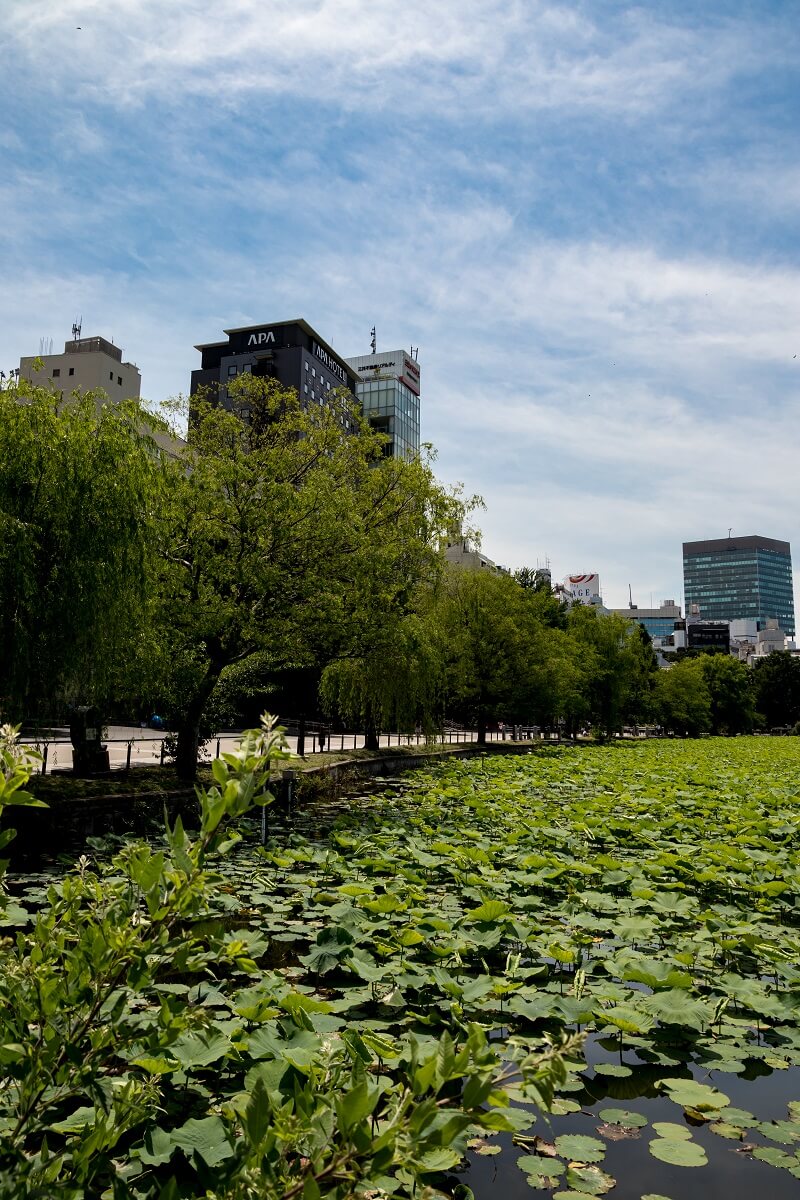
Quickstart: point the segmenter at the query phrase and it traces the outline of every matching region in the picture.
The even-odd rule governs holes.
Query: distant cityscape
[[[674,599],[664,599],[658,607],[640,607],[633,602],[633,589],[627,607],[613,608],[604,606],[599,572],[569,574],[554,583],[548,562],[535,569],[536,582],[547,586],[568,605],[581,604],[620,614],[645,629],[661,662],[681,651],[713,650],[732,654],[747,662],[776,650],[796,651],[791,551],[789,542],[761,535],[733,536],[683,543],[684,612]],[[189,395],[214,394],[222,405],[229,405],[229,385],[242,373],[276,380],[281,386],[295,389],[304,402],[326,405],[332,390],[346,388],[372,428],[386,436],[385,455],[407,458],[420,453],[421,370],[416,348],[377,351],[376,329],[372,328],[370,354],[343,357],[302,318],[223,330],[226,340],[195,345],[201,356],[200,366],[191,373]],[[39,355],[22,357],[13,375],[32,382],[43,382],[60,391],[103,389],[111,400],[141,398],[141,375],[135,363],[124,361],[120,347],[100,336],[81,337],[81,325],[76,323],[62,353],[52,353],[52,343],[41,345]],[[506,571],[466,536],[455,530],[444,551],[453,566],[474,570]]]

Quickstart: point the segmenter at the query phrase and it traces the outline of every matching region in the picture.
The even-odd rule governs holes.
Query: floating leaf
[[[565,1168],[563,1163],[559,1159],[528,1154],[520,1156],[517,1160],[517,1166],[528,1176],[538,1178],[548,1178],[553,1179],[563,1173]]]
[[[631,1068],[623,1064],[607,1063],[600,1063],[595,1065],[595,1073],[603,1076],[619,1078],[624,1078],[629,1077],[633,1073]]]
[[[658,1087],[668,1092],[670,1098],[680,1105],[693,1108],[701,1112],[718,1110],[730,1104],[729,1098],[715,1088],[699,1083],[692,1079],[669,1078],[660,1081]]]
[[[599,1117],[606,1123],[640,1128],[647,1125],[647,1118],[641,1114],[630,1110],[618,1108],[605,1108],[599,1111]]]
[[[556,1137],[555,1148],[560,1155],[568,1159],[584,1163],[593,1163],[602,1161],[605,1155],[606,1148],[603,1142],[593,1137],[578,1134],[572,1135],[567,1134]]]
[[[704,1149],[695,1142],[685,1140],[657,1138],[649,1143],[649,1151],[655,1158],[672,1165],[684,1167],[698,1167],[706,1165],[708,1161]]]
[[[709,1125],[710,1130],[719,1136],[732,1140],[742,1140],[744,1136],[744,1131],[741,1127],[722,1121],[715,1121]]]
[[[784,1151],[780,1150],[776,1147],[758,1147],[753,1150],[753,1157],[777,1167],[788,1167],[798,1165],[798,1160]]]
[[[597,1166],[576,1167],[568,1167],[566,1181],[571,1188],[585,1195],[603,1195],[615,1186],[616,1180]]]
[[[668,1122],[654,1122],[652,1128],[660,1138],[675,1140],[690,1140],[692,1135],[690,1130],[684,1125]]]

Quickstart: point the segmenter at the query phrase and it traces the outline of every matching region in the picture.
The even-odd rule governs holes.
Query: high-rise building
[[[283,386],[295,389],[303,402],[324,404],[331,391],[337,388],[345,388],[355,396],[358,376],[355,370],[342,358],[302,319],[225,330],[227,341],[196,345],[202,356],[200,368],[192,372],[190,393],[194,396],[204,387],[215,392],[224,405],[227,400],[227,387],[242,372],[275,379]]]
[[[790,543],[756,535],[683,543],[683,563],[686,612],[691,613],[694,605],[701,621],[755,619],[759,629],[764,629],[769,618],[777,619],[780,629],[791,638],[794,634],[794,610]]]
[[[348,365],[361,376],[356,390],[364,415],[372,427],[388,437],[385,449],[386,456],[408,458],[418,455],[420,446],[420,368],[415,356],[403,350],[396,350],[348,358]]]
[[[122,361],[122,349],[100,336],[82,338],[77,336],[65,343],[64,353],[24,357],[20,359],[19,376],[31,382],[49,386],[67,396],[76,388],[83,392],[102,388],[111,400],[140,399],[141,375],[135,364]],[[37,371],[37,363],[42,364]]]

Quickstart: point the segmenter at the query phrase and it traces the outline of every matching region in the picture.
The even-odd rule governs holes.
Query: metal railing
[[[175,735],[169,734],[163,737],[147,737],[103,738],[102,747],[125,747],[125,754],[114,758],[109,765],[111,771],[129,771],[132,766],[156,765],[164,766],[169,756],[168,745]],[[477,744],[477,730],[452,728],[434,733],[382,733],[379,738],[379,750],[398,747]],[[72,767],[72,741],[67,737],[23,737],[19,743],[36,750],[42,756],[38,772],[43,775]],[[362,732],[323,732],[322,744],[318,732],[309,731],[305,737],[305,756],[366,748],[366,735]],[[508,727],[486,731],[486,742],[551,740],[559,735],[541,732],[537,727]],[[199,762],[208,762],[219,756],[226,743],[235,744],[238,734],[230,733],[210,738],[200,750]],[[68,751],[59,762],[61,747]],[[293,736],[288,740],[296,745],[297,739]]]

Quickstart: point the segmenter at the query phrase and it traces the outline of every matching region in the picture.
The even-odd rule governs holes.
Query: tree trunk
[[[486,716],[484,710],[480,708],[477,715],[477,744],[485,747],[487,740],[486,736],[487,730]]]
[[[186,783],[192,783],[196,780],[198,751],[200,738],[200,723],[208,700],[214,689],[224,664],[212,660],[199,687],[188,703],[178,727],[177,749],[175,765],[178,778]]]
[[[377,727],[372,713],[370,709],[367,714],[365,721],[365,749],[375,751],[379,751],[379,736]]]

